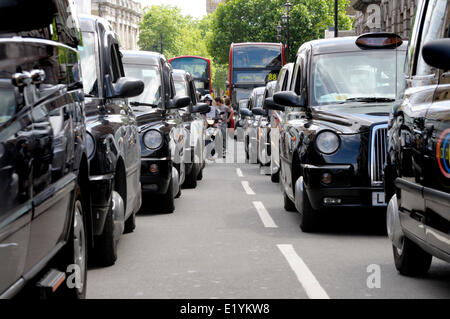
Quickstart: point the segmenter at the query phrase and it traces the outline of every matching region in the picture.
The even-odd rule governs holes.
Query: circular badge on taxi
[[[450,129],[446,129],[441,135],[438,141],[436,149],[436,156],[440,170],[445,177],[450,178]]]

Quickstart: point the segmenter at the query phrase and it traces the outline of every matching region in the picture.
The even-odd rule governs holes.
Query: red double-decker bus
[[[201,95],[211,94],[211,61],[207,58],[196,56],[181,56],[170,59],[169,61],[174,69],[179,69],[184,70],[190,73],[194,80],[197,89]]]
[[[285,57],[284,48],[281,43],[232,43],[230,49],[229,72],[229,95],[233,103],[233,107],[237,108],[241,99],[248,99],[253,89],[257,87],[265,86],[267,82],[277,80],[279,72],[285,63]]]

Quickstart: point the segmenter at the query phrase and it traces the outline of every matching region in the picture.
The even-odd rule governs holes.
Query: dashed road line
[[[239,178],[240,177],[244,177],[242,170],[239,168],[238,169],[237,167],[236,172]]]
[[[254,201],[253,204],[257,211],[263,223],[266,228],[278,228],[274,221],[264,206],[262,202],[258,201]]]
[[[292,245],[285,244],[276,245],[287,260],[291,268],[296,275],[298,280],[303,287],[306,293],[310,299],[331,299],[328,295],[317,280],[314,275],[303,261],[298,255],[295,251]]]
[[[255,195],[254,191],[253,191],[249,185],[249,182],[247,181],[241,181],[241,183],[244,189],[248,196],[249,195]]]

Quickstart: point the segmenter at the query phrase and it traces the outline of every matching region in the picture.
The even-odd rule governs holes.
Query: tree
[[[179,32],[186,24],[186,20],[183,16],[178,8],[172,6],[163,5],[159,6],[153,6],[149,8],[146,8],[143,18],[139,25],[140,31],[138,44],[141,50],[150,51],[160,51],[161,45],[161,36],[163,45],[164,53],[169,56],[177,54],[180,48]]]
[[[219,6],[212,16],[212,22],[211,26],[212,36],[208,38],[208,49],[211,55],[215,57],[217,62],[223,64],[228,63],[229,48],[231,43],[246,42],[276,42],[276,27],[285,11],[284,4],[287,0],[227,0]],[[294,59],[297,50],[304,42],[315,39],[323,38],[325,29],[334,25],[334,0],[292,0],[293,5],[290,15],[290,34],[291,52],[290,61]],[[339,27],[346,30],[351,29],[352,23],[351,18],[346,15],[346,9],[351,2],[347,0],[339,0]]]

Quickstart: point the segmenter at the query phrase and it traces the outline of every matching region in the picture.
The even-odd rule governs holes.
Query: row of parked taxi
[[[269,167],[272,182],[280,183],[286,210],[300,212],[300,228],[305,232],[316,232],[328,215],[354,208],[361,214],[366,214],[370,224],[368,209],[378,210],[380,214],[386,214],[387,230],[392,243],[395,266],[402,275],[423,275],[429,270],[433,256],[450,262],[450,93],[449,89],[450,19],[450,2],[442,0],[421,1],[409,45],[395,34],[381,33],[366,34],[358,37],[318,40],[305,43],[298,50],[296,61],[283,67],[276,82],[269,82],[265,88],[256,88],[248,100],[240,100],[240,124],[245,130],[244,139],[247,156],[250,162]]]
[[[8,1],[2,1],[0,16],[0,204],[0,299],[17,295],[25,287],[35,287],[43,297],[53,294],[66,297],[83,298],[86,293],[88,260],[105,266],[114,264],[117,258],[117,244],[122,234],[133,231],[136,226],[136,214],[146,200],[159,205],[158,212],[169,213],[175,210],[174,198],[181,196],[181,187],[194,188],[202,177],[205,163],[203,114],[211,110],[207,104],[199,104],[194,82],[188,72],[173,69],[162,54],[147,52],[121,52],[117,37],[106,20],[93,16],[75,16],[70,0]]]

